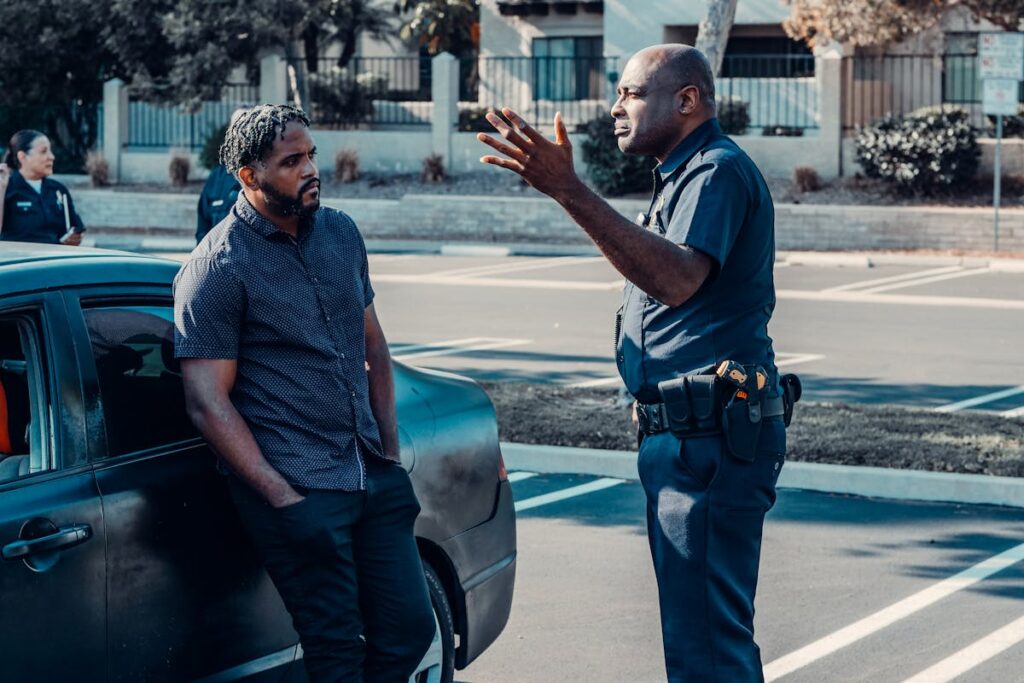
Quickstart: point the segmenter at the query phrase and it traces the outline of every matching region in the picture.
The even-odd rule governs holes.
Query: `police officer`
[[[3,162],[0,166],[0,190],[4,198],[0,213],[0,240],[75,245],[80,245],[85,227],[75,208],[69,192],[65,186],[51,178],[55,158],[48,137],[37,130],[20,130],[12,136]]]
[[[775,502],[775,487],[785,454],[785,427],[780,412],[779,385],[767,325],[774,307],[774,210],[766,184],[750,158],[723,133],[715,116],[714,77],[705,56],[685,45],[657,45],[636,53],[625,66],[611,113],[621,152],[654,156],[660,162],[654,172],[654,195],[648,212],[631,223],[585,185],[574,172],[571,146],[560,113],[555,116],[555,141],[544,138],[508,108],[503,110],[512,127],[492,113],[487,117],[505,141],[480,134],[479,139],[502,154],[483,156],[481,161],[514,171],[560,204],[627,280],[616,352],[618,369],[642,416],[648,417],[667,405],[658,385],[685,376],[706,376],[725,360],[763,368],[767,379],[758,407],[760,429],[742,458],[734,456],[721,429],[680,435],[661,420],[643,419],[638,470],[647,498],[648,536],[658,584],[667,675],[671,683],[717,681],[735,683],[763,680],[760,655],[753,636],[753,608],[764,516]]]
[[[236,201],[241,188],[237,180],[222,164],[218,164],[211,171],[205,183],[198,202],[196,241],[200,243],[210,230],[228,216]]]

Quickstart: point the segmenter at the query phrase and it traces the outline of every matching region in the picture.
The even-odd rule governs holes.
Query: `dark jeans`
[[[304,501],[276,510],[250,488],[233,477],[229,477],[231,493],[243,523],[262,556],[268,572],[291,615],[303,649],[306,669],[312,682],[405,683],[426,652],[435,632],[435,621],[412,528],[420,509],[406,471],[401,466],[372,461],[367,463],[367,490],[359,492],[307,490]]]
[[[721,435],[680,440],[668,431],[644,438],[637,467],[647,498],[648,536],[658,584],[664,648],[669,683],[760,683],[763,679],[760,653],[753,636],[754,603],[764,517],[776,500],[775,486],[785,459],[785,429],[780,418],[770,418],[763,424],[755,462],[739,461],[726,452]]]

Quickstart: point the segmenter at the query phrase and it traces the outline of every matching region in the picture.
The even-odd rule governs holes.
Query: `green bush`
[[[1016,115],[1003,116],[1003,137],[1024,137],[1024,104],[1021,104]],[[995,135],[996,125],[996,117],[989,114],[988,119],[991,126],[993,136]]]
[[[749,108],[748,104],[737,96],[718,96],[716,99],[717,117],[724,133],[728,135],[744,135],[750,126]]]
[[[315,108],[317,123],[352,125],[367,122],[371,119],[373,112],[372,100],[375,92],[381,91],[382,84],[369,74],[364,74],[354,77],[345,69],[334,67],[327,71],[308,74],[307,79],[309,98]]]
[[[458,130],[465,132],[493,132],[495,128],[484,118],[490,109],[486,107],[472,107],[474,108],[460,110],[458,120]]]
[[[579,132],[585,133],[586,137],[581,144],[583,158],[586,164],[589,177],[599,192],[608,196],[615,196],[650,190],[652,184],[651,171],[657,161],[651,158],[623,154],[619,149],[612,122],[607,115],[601,115],[578,127]]]
[[[933,194],[955,188],[973,180],[977,172],[980,158],[977,129],[971,125],[966,111],[953,109],[926,113],[912,113],[902,117],[889,115],[858,131],[856,138],[856,158],[866,176],[890,183],[900,192],[915,194]]]
[[[208,170],[212,170],[220,164],[219,153],[220,148],[223,144],[228,125],[226,124],[218,128],[213,130],[205,141],[199,155],[199,164]]]

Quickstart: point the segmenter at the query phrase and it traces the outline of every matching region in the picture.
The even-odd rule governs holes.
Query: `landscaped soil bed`
[[[1024,420],[974,412],[953,414],[899,407],[800,402],[796,408],[796,416],[788,432],[788,459],[794,461],[1024,477]],[[502,441],[619,450],[636,450],[636,442],[628,404],[613,389],[583,389],[552,385],[503,382],[483,384],[496,407]]]

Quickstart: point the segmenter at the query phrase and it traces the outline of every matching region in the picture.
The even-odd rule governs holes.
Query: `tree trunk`
[[[727,42],[734,21],[737,4],[737,0],[707,0],[707,11],[704,20],[700,23],[695,47],[705,54],[716,77],[720,74]]]

